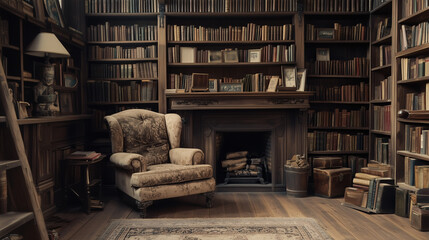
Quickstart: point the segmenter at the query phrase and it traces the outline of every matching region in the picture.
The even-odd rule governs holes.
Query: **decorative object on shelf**
[[[71,73],[64,73],[63,78],[64,76],[64,86],[69,88],[73,88],[77,86],[78,82],[77,76],[75,74]]]
[[[193,73],[192,76],[192,82],[191,91],[194,92],[207,92],[209,89],[209,75],[206,73]]]
[[[297,85],[298,83],[297,89],[298,87],[297,91],[305,91],[306,77],[306,69],[298,69],[297,76]]]
[[[330,61],[330,49],[328,48],[317,48],[316,51],[316,60],[319,61]]]
[[[236,49],[235,50],[229,49],[227,50],[223,50],[224,60],[225,63],[230,63],[239,62],[238,59],[238,53]]]
[[[37,84],[34,88],[34,95],[36,104],[36,111],[37,115],[42,116],[52,116],[56,115],[59,111],[58,102],[58,94],[54,90],[54,82],[55,70],[54,65],[50,64],[49,58],[54,58],[69,57],[70,55],[69,53],[53,33],[41,32],[36,37],[30,44],[27,48],[27,54],[33,56],[44,57],[45,61],[43,69],[42,81]]]
[[[277,90],[279,79],[277,76],[275,76],[271,78],[267,89],[266,92],[276,92]]]
[[[222,61],[222,53],[221,51],[217,51],[209,50],[209,55],[208,62],[211,63],[221,63]]]
[[[249,62],[261,62],[261,49],[249,49]]]
[[[243,92],[243,83],[221,83],[220,86],[220,92]]]
[[[416,120],[414,119],[421,120],[429,120],[429,110],[412,110],[400,109],[398,112],[398,117],[401,118],[408,119],[412,120],[410,119]]]
[[[296,82],[297,78],[297,69],[294,65],[293,67],[289,66],[282,66],[282,77],[284,84],[282,84],[286,87],[289,87],[296,88],[297,84]]]
[[[209,79],[209,91],[212,92],[218,92],[218,80],[216,79]]]
[[[318,28],[317,31],[317,40],[334,40],[334,28]]]
[[[62,27],[65,27],[64,23],[64,19],[62,13],[58,0],[44,0],[44,3],[46,11],[47,12],[49,17],[53,19],[56,24]]]
[[[21,119],[27,118],[29,117],[27,109],[31,106],[30,105],[28,102],[20,101],[19,101],[17,102],[18,114],[18,118]]]

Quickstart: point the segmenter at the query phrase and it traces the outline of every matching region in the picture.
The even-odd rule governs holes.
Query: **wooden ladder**
[[[10,132],[18,160],[0,160],[0,239],[4,236],[15,231],[24,236],[24,239],[33,239],[48,240],[48,235],[35,186],[25,150],[24,144],[18,123],[15,110],[8,86],[2,62],[0,58],[0,97],[6,117],[6,125]],[[8,203],[7,196],[8,192],[11,192],[10,200],[15,202],[13,211],[8,211],[7,204]],[[9,186],[9,191],[6,190]]]

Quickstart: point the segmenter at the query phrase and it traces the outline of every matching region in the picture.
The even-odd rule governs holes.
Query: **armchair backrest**
[[[112,147],[112,153],[121,152],[137,153],[146,157],[148,165],[166,163],[168,160],[169,149],[179,147],[180,143],[181,125],[181,118],[176,114],[164,114],[142,109],[130,109],[104,117],[107,123],[110,131]]]

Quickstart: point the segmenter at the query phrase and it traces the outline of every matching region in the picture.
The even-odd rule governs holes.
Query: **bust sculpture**
[[[45,64],[43,71],[43,75],[41,81],[34,88],[34,94],[36,106],[36,114],[40,116],[53,116],[57,115],[59,111],[58,98],[58,93],[54,91],[54,86],[53,88],[54,80],[54,66],[50,64]]]

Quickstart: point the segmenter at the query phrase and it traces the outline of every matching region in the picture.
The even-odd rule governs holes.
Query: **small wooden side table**
[[[72,167],[80,167],[80,175],[81,179],[79,184],[77,184],[77,188],[73,186],[75,184],[69,185],[67,179],[69,174],[66,174],[66,178],[65,183],[69,190],[76,195],[82,204],[85,211],[89,214],[91,209],[95,208],[99,209],[103,209],[104,205],[101,200],[102,194],[102,183],[101,179],[91,179],[90,172],[90,167],[102,161],[105,157],[105,155],[100,155],[99,157],[91,160],[87,159],[66,159],[67,169],[67,173],[69,173]],[[91,188],[98,187],[99,189],[97,199],[91,199]]]

